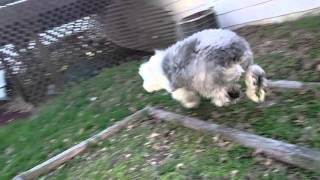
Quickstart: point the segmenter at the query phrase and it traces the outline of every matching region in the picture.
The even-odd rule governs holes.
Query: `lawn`
[[[212,105],[208,101],[204,101],[198,109],[190,110],[183,109],[178,103],[174,101],[164,91],[153,94],[148,94],[142,89],[141,80],[137,73],[141,60],[136,60],[105,70],[95,77],[78,83],[68,85],[63,94],[44,104],[32,118],[14,122],[0,128],[0,179],[10,179],[18,173],[26,170],[36,165],[113,124],[117,121],[148,105],[153,105],[181,113],[252,132],[269,137],[314,148],[320,150],[320,93],[318,88],[296,92],[269,92],[266,103],[258,105],[245,99],[235,105],[225,108],[218,108]],[[283,179],[293,177],[309,179],[320,175],[294,168],[278,163],[266,163],[258,157],[251,157],[251,150],[243,148],[233,144],[222,147],[210,137],[193,131],[168,125],[155,123],[151,120],[129,131],[122,132],[114,136],[114,141],[108,141],[92,149],[85,155],[75,159],[48,178],[60,179],[71,178],[75,176],[92,179],[107,177],[115,179],[127,179],[134,177],[173,179],[180,179],[219,178],[227,176],[237,179],[247,176],[260,176],[268,179],[272,178]],[[282,24],[244,28],[237,31],[248,39],[255,53],[256,60],[266,71],[269,78],[274,79],[285,79],[309,81],[320,81],[320,72],[316,70],[316,66],[320,61],[320,17],[308,17],[295,21]],[[170,136],[166,137],[161,136],[159,142],[167,141],[169,149],[165,151],[166,156],[161,157],[162,163],[158,162],[154,165],[148,165],[149,159],[146,154],[152,156],[158,152],[151,146],[143,145],[150,140],[149,135],[155,133],[161,134],[161,128],[168,129],[175,132],[174,138]],[[92,160],[86,160],[87,156]]]

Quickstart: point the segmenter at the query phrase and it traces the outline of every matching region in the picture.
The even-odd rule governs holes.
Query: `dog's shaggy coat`
[[[194,34],[164,50],[156,50],[154,55],[145,63],[140,66],[139,73],[144,81],[143,86],[146,91],[151,92],[164,89],[171,93],[173,98],[181,102],[185,107],[189,108],[196,107],[199,103],[199,99],[198,95],[211,99],[214,104],[218,106],[224,106],[234,102],[240,97],[240,86],[236,84],[243,73],[246,73],[245,78],[247,88],[246,93],[249,98],[256,102],[260,102],[264,100],[265,94],[264,90],[265,84],[265,74],[262,68],[257,65],[253,65],[253,54],[247,41],[232,31],[219,29],[209,29]]]

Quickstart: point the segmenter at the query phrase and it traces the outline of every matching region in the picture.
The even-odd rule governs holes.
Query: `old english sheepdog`
[[[198,94],[206,98],[210,98],[212,103],[219,107],[228,105],[236,102],[239,98],[241,94],[240,85],[236,84],[245,72],[246,95],[254,102],[264,102],[266,82],[264,70],[259,66],[253,63],[253,54],[247,41],[230,30],[216,29],[208,29],[194,34],[175,44],[164,50],[156,50],[154,55],[145,63],[140,66],[139,73],[143,80],[143,88],[148,92],[158,91],[164,89],[170,93],[173,98],[182,103],[183,107],[190,108],[197,107],[200,99]]]

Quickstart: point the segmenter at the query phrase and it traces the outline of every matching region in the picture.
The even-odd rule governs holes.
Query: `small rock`
[[[150,155],[146,153],[147,154],[143,154],[144,159],[145,158],[150,157]]]
[[[189,142],[189,137],[188,136],[184,136],[183,138],[183,142]]]
[[[211,113],[212,118],[217,119],[218,119],[222,116],[217,112],[212,112],[214,113]]]
[[[175,131],[173,130],[168,134],[171,136],[175,134]]]
[[[94,56],[95,54],[91,52],[86,52],[85,54],[88,56]]]
[[[12,154],[14,152],[14,148],[10,147],[9,147],[5,149],[5,154],[8,155]]]
[[[253,153],[252,151],[252,156],[256,156],[264,152],[262,151],[264,150],[258,149],[256,149]]]
[[[104,152],[108,149],[105,147],[103,148],[99,151]]]
[[[298,125],[302,125],[305,124],[305,120],[306,121],[304,116],[303,115],[299,115],[296,120],[292,121]]]
[[[316,64],[316,71],[319,72],[320,72],[320,62],[317,66]]]
[[[225,147],[231,143],[228,141],[222,141],[218,143],[217,146],[220,147]]]
[[[218,142],[220,138],[220,137],[221,136],[217,135],[212,138],[214,142]]]
[[[159,150],[161,149],[160,145],[156,144],[155,143],[152,147],[152,149]]]
[[[303,65],[303,69],[305,70],[308,70],[312,68],[313,65],[313,61],[309,59],[305,60],[302,61]]]
[[[223,163],[227,161],[227,157],[223,156],[221,157],[219,157],[219,163]]]
[[[193,115],[191,116],[197,116],[199,114],[195,112],[191,114]]]
[[[136,112],[137,110],[137,108],[135,107],[129,107],[128,110],[132,112]]]
[[[199,149],[195,150],[195,153],[200,153],[206,151],[203,149]]]
[[[91,96],[90,101],[96,101],[97,99],[97,97],[92,97]]]
[[[263,45],[268,46],[272,45],[273,42],[270,40],[266,41]]]
[[[134,126],[135,125],[128,125],[127,128],[127,130],[131,130]]]
[[[96,118],[100,116],[100,115],[101,114],[97,114],[92,117]]]
[[[277,104],[277,101],[273,100],[268,100],[264,102],[257,106],[260,108],[263,108],[270,107]]]
[[[264,165],[269,166],[271,165],[273,161],[271,161],[273,160],[268,158],[264,164]]]
[[[145,143],[144,142],[144,146],[151,146],[149,145],[153,142],[151,141],[149,141]]]
[[[203,141],[203,137],[202,136],[199,138],[198,139],[196,142],[198,144],[199,144]]]
[[[128,158],[132,156],[132,154],[127,154],[126,153],[125,158]]]
[[[63,164],[57,168],[58,170],[63,168],[65,165],[66,164]]]

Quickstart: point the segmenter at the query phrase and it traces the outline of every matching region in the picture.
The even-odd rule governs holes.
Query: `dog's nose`
[[[227,92],[229,93],[228,94],[231,99],[236,99],[240,97],[240,92],[236,90],[232,90]]]

